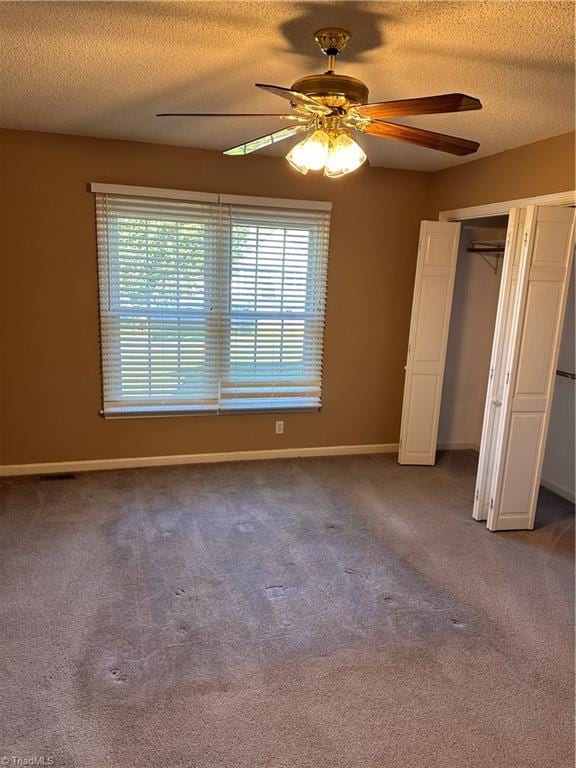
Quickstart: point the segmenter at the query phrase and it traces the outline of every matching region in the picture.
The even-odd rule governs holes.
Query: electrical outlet
[[[280,420],[279,420],[275,422],[275,434],[280,435],[284,434],[284,421]]]

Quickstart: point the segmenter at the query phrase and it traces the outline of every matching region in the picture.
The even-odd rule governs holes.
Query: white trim
[[[398,449],[398,443],[389,443],[385,444],[372,444],[292,448],[246,451],[142,457],[134,457],[41,463],[0,465],[0,477],[7,476],[47,474],[160,466],[243,461],[314,457],[368,454],[395,453]]]
[[[332,210],[332,202],[322,201],[302,200],[264,197],[235,195],[227,194],[220,194],[219,199],[220,203],[225,204],[271,207],[278,207],[302,209],[325,210]]]
[[[551,481],[549,481],[542,477],[540,481],[540,485],[545,488],[564,498],[573,503],[576,503],[576,498],[575,493]]]
[[[439,221],[459,221],[476,218],[483,218],[498,215],[503,215],[508,214],[511,208],[518,207],[525,207],[531,205],[557,206],[566,205],[576,205],[576,190],[513,200],[493,203],[465,208],[443,211],[439,213]]]
[[[145,197],[188,200],[218,203],[218,193],[197,192],[193,191],[156,188],[99,183],[93,182],[90,186],[91,192],[98,193]]]

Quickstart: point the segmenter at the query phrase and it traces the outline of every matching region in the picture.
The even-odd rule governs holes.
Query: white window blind
[[[158,197],[160,191],[119,188],[103,192],[102,185],[92,185],[96,195],[99,266],[104,415],[155,415],[195,411],[208,412],[278,409],[319,409],[321,401],[322,354],[330,212],[326,204],[238,197],[179,193],[180,197]]]

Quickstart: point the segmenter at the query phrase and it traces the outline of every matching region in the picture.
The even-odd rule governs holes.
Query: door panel
[[[510,210],[503,261],[502,274],[491,356],[489,377],[485,405],[473,510],[473,517],[477,520],[486,520],[488,516],[492,479],[494,468],[495,449],[502,413],[501,405],[506,377],[506,348],[509,341],[515,304],[517,300],[518,273],[520,264],[523,228],[526,213],[525,209],[516,208]]]
[[[432,266],[452,268],[454,262],[453,243],[455,231],[454,227],[458,227],[458,236],[459,238],[460,225],[451,223],[439,222],[422,222],[423,227],[420,235],[424,237],[423,248],[423,263],[425,267],[434,267]]]
[[[548,373],[555,351],[550,342],[554,337],[560,306],[562,286],[561,282],[534,281],[530,280],[526,302],[526,316],[520,351],[515,396],[548,396],[547,387],[549,383]]]
[[[443,331],[446,321],[446,315],[449,310],[448,298],[450,290],[449,280],[444,276],[423,276],[420,297],[420,311],[418,312],[413,359],[414,364],[422,364],[431,363],[436,366],[441,362],[443,349]]]
[[[533,413],[512,413],[507,448],[505,459],[501,499],[500,506],[507,512],[500,516],[497,530],[507,530],[525,527],[526,510],[537,502],[533,494],[538,492],[538,485],[531,482],[530,477],[535,470],[543,432],[543,415],[540,411]]]
[[[519,267],[519,285],[518,296],[507,353],[507,367],[502,409],[502,423],[497,440],[488,522],[489,530],[529,529],[533,528],[548,423],[573,250],[574,234],[574,210],[567,208],[540,208],[530,207],[527,214],[522,255]]]
[[[405,381],[399,456],[399,463],[432,465],[435,461],[438,427],[445,360],[461,224],[448,222],[434,222],[424,221],[421,226]]]
[[[437,375],[415,374],[412,378],[412,388],[411,392],[412,406],[408,419],[405,438],[406,444],[410,446],[411,463],[418,463],[414,460],[422,457],[422,463],[426,463],[425,458],[435,451],[434,436],[434,426],[430,414],[435,412],[441,392]]]

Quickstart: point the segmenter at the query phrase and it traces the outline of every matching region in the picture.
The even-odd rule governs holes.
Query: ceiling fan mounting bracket
[[[320,47],[323,53],[328,56],[336,56],[342,52],[351,38],[351,33],[347,29],[333,27],[318,29],[313,37]]]
[[[351,34],[348,30],[341,28],[331,27],[317,30],[314,37],[323,52],[328,58],[328,69],[326,74],[333,74],[336,58],[345,48],[351,38]]]

